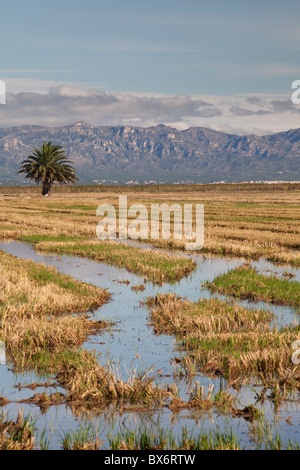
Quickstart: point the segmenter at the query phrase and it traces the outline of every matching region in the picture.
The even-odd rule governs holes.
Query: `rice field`
[[[226,302],[216,299],[200,300],[196,303],[184,300],[171,293],[148,299],[147,303],[150,308],[155,330],[159,333],[175,334],[183,348],[187,350],[193,364],[205,372],[212,374],[221,374],[228,380],[235,383],[242,383],[244,379],[251,378],[259,379],[267,387],[274,378],[276,384],[283,388],[290,386],[299,391],[300,387],[300,368],[292,362],[292,344],[300,338],[300,331],[299,326],[292,326],[279,330],[270,327],[271,315],[264,311],[258,310],[249,310],[236,305],[230,305]]]
[[[204,186],[194,187],[169,187],[164,191],[163,187],[158,190],[146,188],[139,192],[136,188],[125,188],[126,192],[121,188],[112,188],[109,192],[99,186],[98,192],[91,187],[89,192],[67,192],[68,188],[63,192],[61,188],[54,188],[52,196],[45,200],[38,194],[36,188],[26,188],[23,195],[19,187],[14,193],[13,188],[0,188],[0,238],[39,242],[54,241],[90,240],[96,238],[96,227],[99,220],[96,216],[96,208],[102,204],[112,204],[118,209],[120,195],[126,195],[128,199],[128,206],[135,204],[144,204],[150,214],[151,204],[190,204],[204,204],[205,216],[205,240],[202,253],[243,257],[247,259],[258,259],[262,257],[276,263],[285,263],[296,267],[300,265],[299,249],[300,245],[300,190],[297,185],[283,184],[268,187],[268,185],[225,185],[222,192],[222,187]],[[174,240],[174,234],[171,226],[171,240],[152,240],[154,245],[174,250],[183,250],[185,241]]]
[[[275,304],[288,305],[300,308],[300,283],[287,278],[293,276],[285,271],[280,279],[275,275],[268,276],[257,273],[255,269],[248,265],[244,265],[221,276],[216,277],[213,282],[206,284],[213,292],[217,292],[235,297],[257,301],[261,300]]]
[[[299,312],[300,216],[300,190],[297,185],[283,184],[275,186],[233,185],[152,188],[98,188],[54,189],[50,198],[42,198],[34,188],[0,188],[0,284],[0,339],[5,346],[6,360],[15,374],[35,374],[30,383],[22,378],[18,385],[24,396],[22,406],[33,406],[48,412],[65,407],[77,418],[85,417],[85,424],[74,423],[53,439],[31,419],[23,414],[11,394],[1,396],[0,449],[41,449],[54,446],[67,450],[96,449],[134,450],[153,449],[193,450],[210,449],[298,449],[294,432],[276,430],[276,419],[269,404],[280,410],[293,403],[295,420],[300,422],[299,396],[300,386],[299,364],[292,362],[293,346],[300,338],[298,316]],[[118,206],[118,196],[127,195],[128,204],[142,204],[150,210],[152,204],[205,204],[205,238],[202,250],[187,254],[184,247],[186,240],[176,241],[172,225],[170,240],[148,240],[145,248],[139,239],[133,245],[101,241],[96,238],[97,207],[103,203]],[[150,417],[154,415],[159,419],[162,409],[170,418],[169,424],[153,426]],[[280,324],[278,312],[283,316],[287,313],[295,319],[291,324]],[[133,429],[122,427],[122,415],[135,422]],[[260,272],[255,263],[268,263],[273,272]],[[158,368],[148,362],[156,354],[158,358]],[[239,426],[247,433],[247,440],[241,437]],[[149,416],[150,425],[143,423],[142,416]],[[15,419],[8,416],[8,409],[16,412]],[[134,363],[150,356],[140,367]],[[118,362],[121,357],[126,364],[125,371]],[[175,417],[190,428],[177,425]],[[165,341],[171,341],[172,347],[164,347]],[[26,260],[24,246],[30,247]],[[190,427],[191,422],[196,423],[194,432]],[[184,413],[190,414],[187,422]]]

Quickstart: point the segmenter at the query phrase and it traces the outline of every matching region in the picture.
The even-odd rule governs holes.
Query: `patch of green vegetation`
[[[171,255],[164,254],[150,250],[137,248],[122,244],[98,241],[94,242],[77,242],[50,243],[38,243],[37,248],[42,251],[77,256],[85,257],[125,268],[130,271],[146,275],[153,282],[175,281],[187,275],[194,270],[196,265],[194,261],[187,258]]]
[[[37,210],[35,211],[29,210],[27,211],[18,211],[17,214],[22,215],[31,215],[35,216],[45,214],[50,214],[47,212],[48,213],[41,211]]]
[[[21,351],[15,350],[10,352],[10,355],[13,359],[15,370],[33,370],[47,375],[65,369],[63,368],[75,369],[77,370],[84,367],[88,367],[86,362],[90,359],[84,350],[75,348],[64,348],[60,351],[50,351],[46,349],[41,349],[32,354],[25,356]]]
[[[80,237],[64,235],[56,236],[44,235],[40,235],[38,234],[34,235],[30,234],[32,235],[23,235],[20,237],[20,241],[28,243],[36,244],[42,242],[64,242],[78,240],[84,240],[88,239],[88,237],[80,236]]]
[[[198,430],[196,437],[191,432],[189,435],[187,430],[183,429],[181,437],[176,438],[171,431],[160,429],[151,430],[145,428],[141,428],[134,431],[126,429],[114,436],[110,437],[109,441],[111,450],[152,450],[150,449],[171,450],[240,450],[240,445],[238,439],[231,430],[227,432]]]
[[[255,269],[247,265],[244,265],[228,272],[228,273],[217,277],[211,282],[205,284],[213,292],[217,292],[222,294],[229,295],[242,299],[247,299],[257,301],[261,301],[284,305],[288,305],[300,307],[300,282],[285,279],[281,279],[274,276],[267,276],[257,273]]]
[[[77,294],[89,298],[90,294],[90,285],[78,281],[71,277],[57,272],[56,269],[53,269],[42,264],[30,263],[28,267],[27,273],[30,280],[35,281],[38,285],[45,286],[50,283],[57,285],[57,286],[66,290]]]
[[[71,430],[63,434],[61,438],[61,445],[63,449],[68,451],[73,450],[100,450],[102,446],[102,442],[98,437],[99,429],[95,427],[92,423],[85,423],[81,425],[79,429],[75,431]]]
[[[12,225],[0,224],[0,232],[1,230],[5,231],[9,231],[16,230],[16,227]]]
[[[275,375],[282,384],[299,389],[300,385],[299,371],[293,368],[292,359],[292,345],[299,337],[300,327],[289,326],[282,330],[272,329],[268,322],[270,318],[267,312],[250,310],[227,302],[221,302],[216,299],[202,300],[198,303],[187,301],[170,294],[160,294],[147,300],[147,304],[150,309],[154,327],[157,334],[175,334],[179,343],[188,353],[189,361],[180,361],[186,370],[191,370],[196,367],[205,373],[215,373],[223,375],[227,379],[242,383],[254,377],[259,377],[260,380],[267,382]],[[293,373],[286,373],[291,369]]]
[[[244,215],[236,215],[236,214],[233,216],[224,214],[223,216],[222,214],[222,221],[244,222],[255,223],[281,222],[285,221],[290,222],[294,220],[290,217],[270,217],[264,215],[260,216],[252,217]],[[220,219],[220,215],[218,214],[216,215],[208,214],[206,218],[208,220],[215,221],[219,221]]]
[[[56,204],[48,204],[45,206],[49,209],[56,209],[75,210],[92,211],[96,211],[97,207],[95,206],[82,205],[78,204],[74,205]]]
[[[36,423],[35,422],[30,415],[24,418],[23,413],[20,409],[16,422],[8,418],[6,413],[1,413],[0,420],[0,450],[19,450],[34,450],[34,432]]]

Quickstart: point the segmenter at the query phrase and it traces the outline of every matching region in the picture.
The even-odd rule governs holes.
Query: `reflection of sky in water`
[[[105,364],[109,361],[119,370],[122,377],[126,380],[130,368],[141,370],[153,367],[153,371],[161,371],[160,381],[164,384],[168,382],[174,383],[174,369],[170,360],[181,354],[176,348],[174,336],[160,335],[155,335],[151,326],[148,309],[141,304],[147,297],[162,293],[173,292],[192,301],[198,301],[200,297],[205,298],[211,298],[211,293],[202,286],[207,281],[211,281],[217,276],[237,267],[244,262],[240,259],[231,259],[200,256],[191,256],[197,261],[197,268],[187,277],[178,282],[161,286],[154,285],[150,282],[145,282],[145,291],[135,292],[130,288],[145,281],[144,277],[131,273],[123,269],[81,258],[51,255],[37,254],[32,246],[16,242],[0,243],[0,249],[19,257],[54,266],[61,272],[70,275],[79,280],[93,284],[103,288],[107,288],[112,297],[110,301],[94,312],[96,318],[110,320],[116,323],[111,331],[105,331],[98,336],[92,336],[90,340],[85,343],[84,348],[93,349],[100,353],[99,363]],[[291,324],[294,320],[299,321],[299,315],[291,308],[261,303],[252,303],[245,301],[238,301],[241,305],[251,308],[264,308],[272,311],[275,315],[279,325]],[[6,396],[18,397],[31,396],[27,389],[18,392],[10,390],[17,378],[3,365],[0,369],[0,391],[4,388]],[[299,270],[274,266],[270,263],[261,260],[252,263],[259,271],[268,274],[269,270],[280,274],[288,270],[296,274],[295,279],[299,280]],[[194,379],[206,386],[213,382],[217,390],[224,385],[224,381],[219,379],[214,380],[199,373]],[[247,388],[239,396],[241,400],[241,405],[245,406],[254,400],[254,393]],[[177,382],[182,399],[188,398],[189,385],[183,379]],[[296,408],[295,420],[300,423],[299,407],[296,403],[292,405]],[[0,344],[0,360],[5,362],[5,352]],[[178,419],[181,428],[192,420]],[[33,375],[29,374],[30,380],[41,381]],[[170,412],[162,411],[158,416],[162,417]],[[129,286],[116,281],[130,281]],[[218,425],[226,418],[218,419]],[[73,418],[69,417],[72,423]]]
[[[0,340],[0,364],[6,364],[5,346],[4,342]]]
[[[129,369],[133,360],[135,365],[148,368],[153,366],[162,370],[164,374],[172,374],[174,370],[170,363],[170,359],[174,357],[175,341],[174,337],[165,335],[153,335],[153,329],[149,324],[149,313],[147,308],[140,303],[159,293],[173,292],[180,296],[196,302],[201,298],[211,298],[211,293],[202,286],[207,281],[211,281],[218,275],[235,268],[244,261],[237,259],[216,258],[201,256],[193,256],[197,263],[197,268],[187,277],[173,284],[154,285],[150,282],[145,282],[145,291],[134,292],[131,287],[144,282],[144,276],[137,275],[116,267],[81,258],[51,255],[44,255],[37,253],[31,245],[14,242],[7,244],[0,244],[0,248],[4,248],[8,252],[20,257],[54,266],[61,272],[68,274],[79,280],[93,284],[108,289],[112,296],[111,300],[95,312],[95,316],[99,319],[104,318],[117,323],[114,329],[101,334],[101,340],[94,337],[84,345],[90,349],[95,349],[101,353],[101,362],[105,363],[109,360],[124,366]],[[264,308],[272,311],[275,315],[279,324],[289,324],[299,319],[299,315],[292,308],[260,303],[234,300],[242,305],[251,308]],[[259,270],[274,269],[280,269],[266,262],[252,263],[257,266]],[[125,280],[130,281],[129,285],[119,283]],[[139,362],[135,359],[137,355],[141,356]]]

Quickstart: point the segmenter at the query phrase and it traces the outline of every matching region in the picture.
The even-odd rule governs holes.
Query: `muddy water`
[[[141,304],[147,297],[162,293],[172,292],[196,302],[200,297],[209,298],[212,294],[202,286],[207,281],[211,281],[217,276],[242,264],[244,260],[193,256],[198,266],[189,276],[176,283],[158,286],[146,281],[144,291],[133,291],[132,287],[143,282],[144,278],[122,269],[85,259],[74,257],[38,254],[31,245],[14,242],[0,243],[0,249],[24,259],[29,259],[55,267],[61,272],[72,276],[77,279],[109,290],[112,296],[111,301],[93,313],[96,319],[112,320],[115,324],[113,331],[106,331],[83,344],[86,349],[93,349],[100,353],[100,364],[106,364],[109,360],[120,370],[120,374],[126,380],[130,367],[140,370],[151,368],[161,374],[157,382],[172,384],[176,382],[182,399],[187,398],[190,387],[193,383],[174,377],[174,369],[170,361],[181,354],[176,348],[175,337],[164,335],[154,335],[153,329],[149,323],[149,311]],[[11,365],[6,363],[4,346],[0,343],[0,394],[14,402],[2,408],[14,417],[18,408],[22,407],[25,415],[29,412],[37,419],[37,426],[40,432],[45,429],[51,448],[55,449],[60,447],[62,437],[66,431],[71,429],[75,431],[81,426],[83,419],[88,419],[101,428],[101,438],[104,448],[108,446],[107,432],[117,432],[120,425],[125,422],[131,430],[142,424],[154,429],[158,425],[181,435],[182,428],[186,427],[196,434],[197,428],[206,429],[233,430],[239,437],[241,444],[251,448],[247,422],[242,418],[233,418],[214,412],[189,412],[185,410],[175,415],[165,407],[154,412],[128,413],[119,416],[114,409],[100,411],[97,416],[74,415],[67,406],[55,406],[42,413],[38,407],[18,402],[44,390],[38,387],[34,392],[28,389],[15,388],[18,384],[22,385],[49,380],[49,377],[38,377],[33,373],[15,375],[11,370]],[[299,402],[285,402],[278,412],[274,411],[272,403],[268,401],[262,406],[269,422],[274,422],[274,432],[279,431],[283,442],[290,440],[299,442],[300,406]],[[296,310],[286,307],[267,305],[260,303],[238,302],[248,308],[264,308],[272,311],[275,316],[275,323],[281,326],[299,321],[300,317]],[[247,386],[238,393],[240,407],[255,403],[255,391]],[[261,260],[251,264],[265,274],[273,272],[280,274],[287,270]],[[206,387],[213,382],[216,390],[226,385],[222,379],[213,380],[204,375],[200,374],[193,379]],[[300,280],[300,270],[288,268],[288,272],[293,272],[296,280]],[[45,390],[50,393],[61,390],[52,388]],[[285,420],[292,415],[292,425]],[[121,283],[129,280],[129,284]]]

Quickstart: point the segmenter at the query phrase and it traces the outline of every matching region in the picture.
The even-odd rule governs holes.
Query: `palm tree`
[[[54,182],[58,182],[60,184],[75,183],[78,179],[72,165],[61,146],[56,145],[52,145],[52,142],[46,142],[39,148],[34,148],[33,155],[30,155],[27,159],[22,162],[20,169],[18,173],[27,175],[25,177],[30,179],[38,184],[42,183],[43,188],[42,191],[42,195],[47,195],[50,191],[51,187]]]

